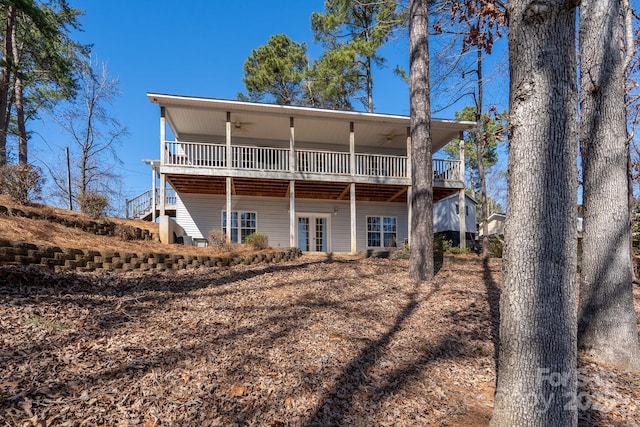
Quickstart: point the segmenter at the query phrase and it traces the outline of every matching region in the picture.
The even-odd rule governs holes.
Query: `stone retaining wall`
[[[202,255],[183,255],[159,253],[137,253],[106,251],[84,250],[26,243],[0,239],[0,265],[28,265],[40,267],[59,272],[74,270],[88,272],[97,271],[151,271],[189,269],[203,267],[222,267],[242,264],[273,263],[294,259],[301,256],[301,251],[296,248],[280,250],[269,253],[250,254],[227,257],[221,257]]]
[[[46,214],[42,214],[31,211],[8,207],[0,205],[0,215],[23,217],[31,219],[36,219],[45,220],[63,225],[70,228],[75,228],[93,234],[105,236],[117,236],[119,226],[123,229],[127,229],[127,240],[159,240],[160,237],[148,230],[126,225],[120,225],[113,222],[101,219],[96,221],[90,220],[80,220],[64,218],[56,215]]]

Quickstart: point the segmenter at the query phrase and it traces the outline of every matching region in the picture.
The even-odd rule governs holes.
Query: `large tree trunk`
[[[579,347],[586,349],[602,362],[629,369],[640,368],[636,315],[634,311],[630,249],[630,226],[628,192],[628,152],[625,107],[623,25],[624,20],[620,0],[585,0],[580,7],[581,109],[582,119],[580,131],[583,158],[584,208],[583,254],[582,259],[579,313]]]
[[[14,66],[14,92],[18,131],[18,158],[19,164],[28,164],[27,151],[27,137],[25,119],[23,95],[23,82],[20,70],[20,52],[18,47],[17,32],[16,24],[12,27],[11,44]]]
[[[540,2],[525,0],[510,0],[507,5],[509,18],[510,96],[510,131],[508,195],[500,311],[500,342],[497,385],[491,426],[574,426],[578,423],[575,402],[577,379],[576,365],[577,347],[576,270],[577,253],[576,228],[577,170],[577,103],[575,41],[576,2],[572,0],[548,0]]]
[[[433,194],[432,190],[433,178],[432,144],[430,125],[428,23],[428,17],[427,0],[411,0],[409,4],[409,28],[410,76],[411,156],[412,163],[411,170],[412,186],[411,207],[412,211],[411,222],[411,247],[409,273],[412,278],[423,280],[432,280],[434,272],[433,249]]]
[[[7,11],[4,43],[3,50],[5,55],[4,64],[0,73],[0,166],[7,164],[7,153],[6,149],[8,124],[7,113],[9,106],[9,97],[11,70],[13,66],[12,45],[12,37],[16,23],[16,15],[15,6],[9,5]]]
[[[373,81],[372,70],[371,57],[367,57],[366,62],[366,76],[367,92],[367,96],[368,112],[372,113],[374,112],[373,95]]]

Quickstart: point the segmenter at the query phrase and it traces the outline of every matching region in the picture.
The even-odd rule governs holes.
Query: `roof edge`
[[[326,109],[310,107],[273,104],[233,100],[227,99],[169,94],[154,92],[147,92],[148,99],[153,103],[162,104],[161,100],[170,101],[192,101],[199,102],[203,104],[210,104],[225,105],[241,107],[260,107],[284,114],[288,113],[299,112],[312,113],[317,115],[326,116],[339,116],[370,119],[379,119],[384,118],[390,120],[407,120],[411,116],[382,113],[375,113],[352,111]],[[433,117],[430,120],[443,124],[458,125],[465,128],[472,128],[477,122],[451,119],[441,119]]]

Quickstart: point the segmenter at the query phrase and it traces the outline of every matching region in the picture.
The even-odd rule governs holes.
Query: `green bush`
[[[80,205],[80,211],[93,218],[98,218],[104,216],[107,208],[109,204],[107,197],[92,191],[86,191],[80,194],[77,198]]]
[[[434,253],[438,253],[441,254],[447,252],[452,246],[452,242],[451,240],[447,240],[440,234],[435,234],[434,237]]]
[[[455,246],[451,247],[449,247],[446,251],[446,253],[451,254],[466,254],[471,253],[471,248],[467,247],[466,248],[462,248]]]
[[[258,232],[254,232],[246,237],[245,244],[252,246],[254,249],[259,250],[265,249],[269,247],[267,234],[262,233]]]
[[[6,194],[13,200],[22,204],[27,204],[28,202],[40,199],[41,192],[45,181],[41,169],[36,166],[27,164],[21,164],[19,165],[5,165],[0,168],[0,193]]]

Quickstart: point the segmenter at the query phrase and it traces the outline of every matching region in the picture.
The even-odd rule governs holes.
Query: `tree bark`
[[[15,6],[11,5],[7,8],[6,26],[5,29],[5,36],[3,49],[5,56],[4,64],[0,73],[0,166],[7,164],[7,153],[6,148],[8,123],[9,95],[11,71],[13,67],[12,44],[12,36],[15,31],[16,19],[16,15]]]
[[[584,348],[600,361],[627,369],[640,369],[640,352],[638,346],[637,324],[633,301],[628,188],[628,153],[625,102],[624,52],[624,13],[620,0],[584,0],[580,9],[581,109],[580,139],[582,144],[584,189],[583,196],[584,214],[583,249],[580,291],[578,336],[580,348]]]
[[[412,187],[411,207],[412,211],[411,224],[411,247],[409,271],[409,275],[413,278],[421,280],[432,280],[434,273],[433,248],[433,175],[432,144],[430,124],[429,52],[428,47],[428,17],[427,0],[411,0],[409,4],[409,41],[410,63],[410,113],[411,155],[412,165],[411,169]]]
[[[25,166],[28,162],[27,151],[27,137],[25,117],[24,107],[23,92],[24,87],[20,67],[20,51],[18,45],[17,26],[13,24],[11,38],[11,46],[13,59],[14,73],[14,99],[18,129],[18,163]]]
[[[576,268],[577,256],[576,221],[577,183],[577,104],[575,46],[576,2],[572,0],[510,0],[507,5],[509,18],[510,98],[510,131],[508,195],[500,311],[500,341],[497,382],[491,426],[577,426],[576,394],[577,380],[576,364],[577,348]]]

